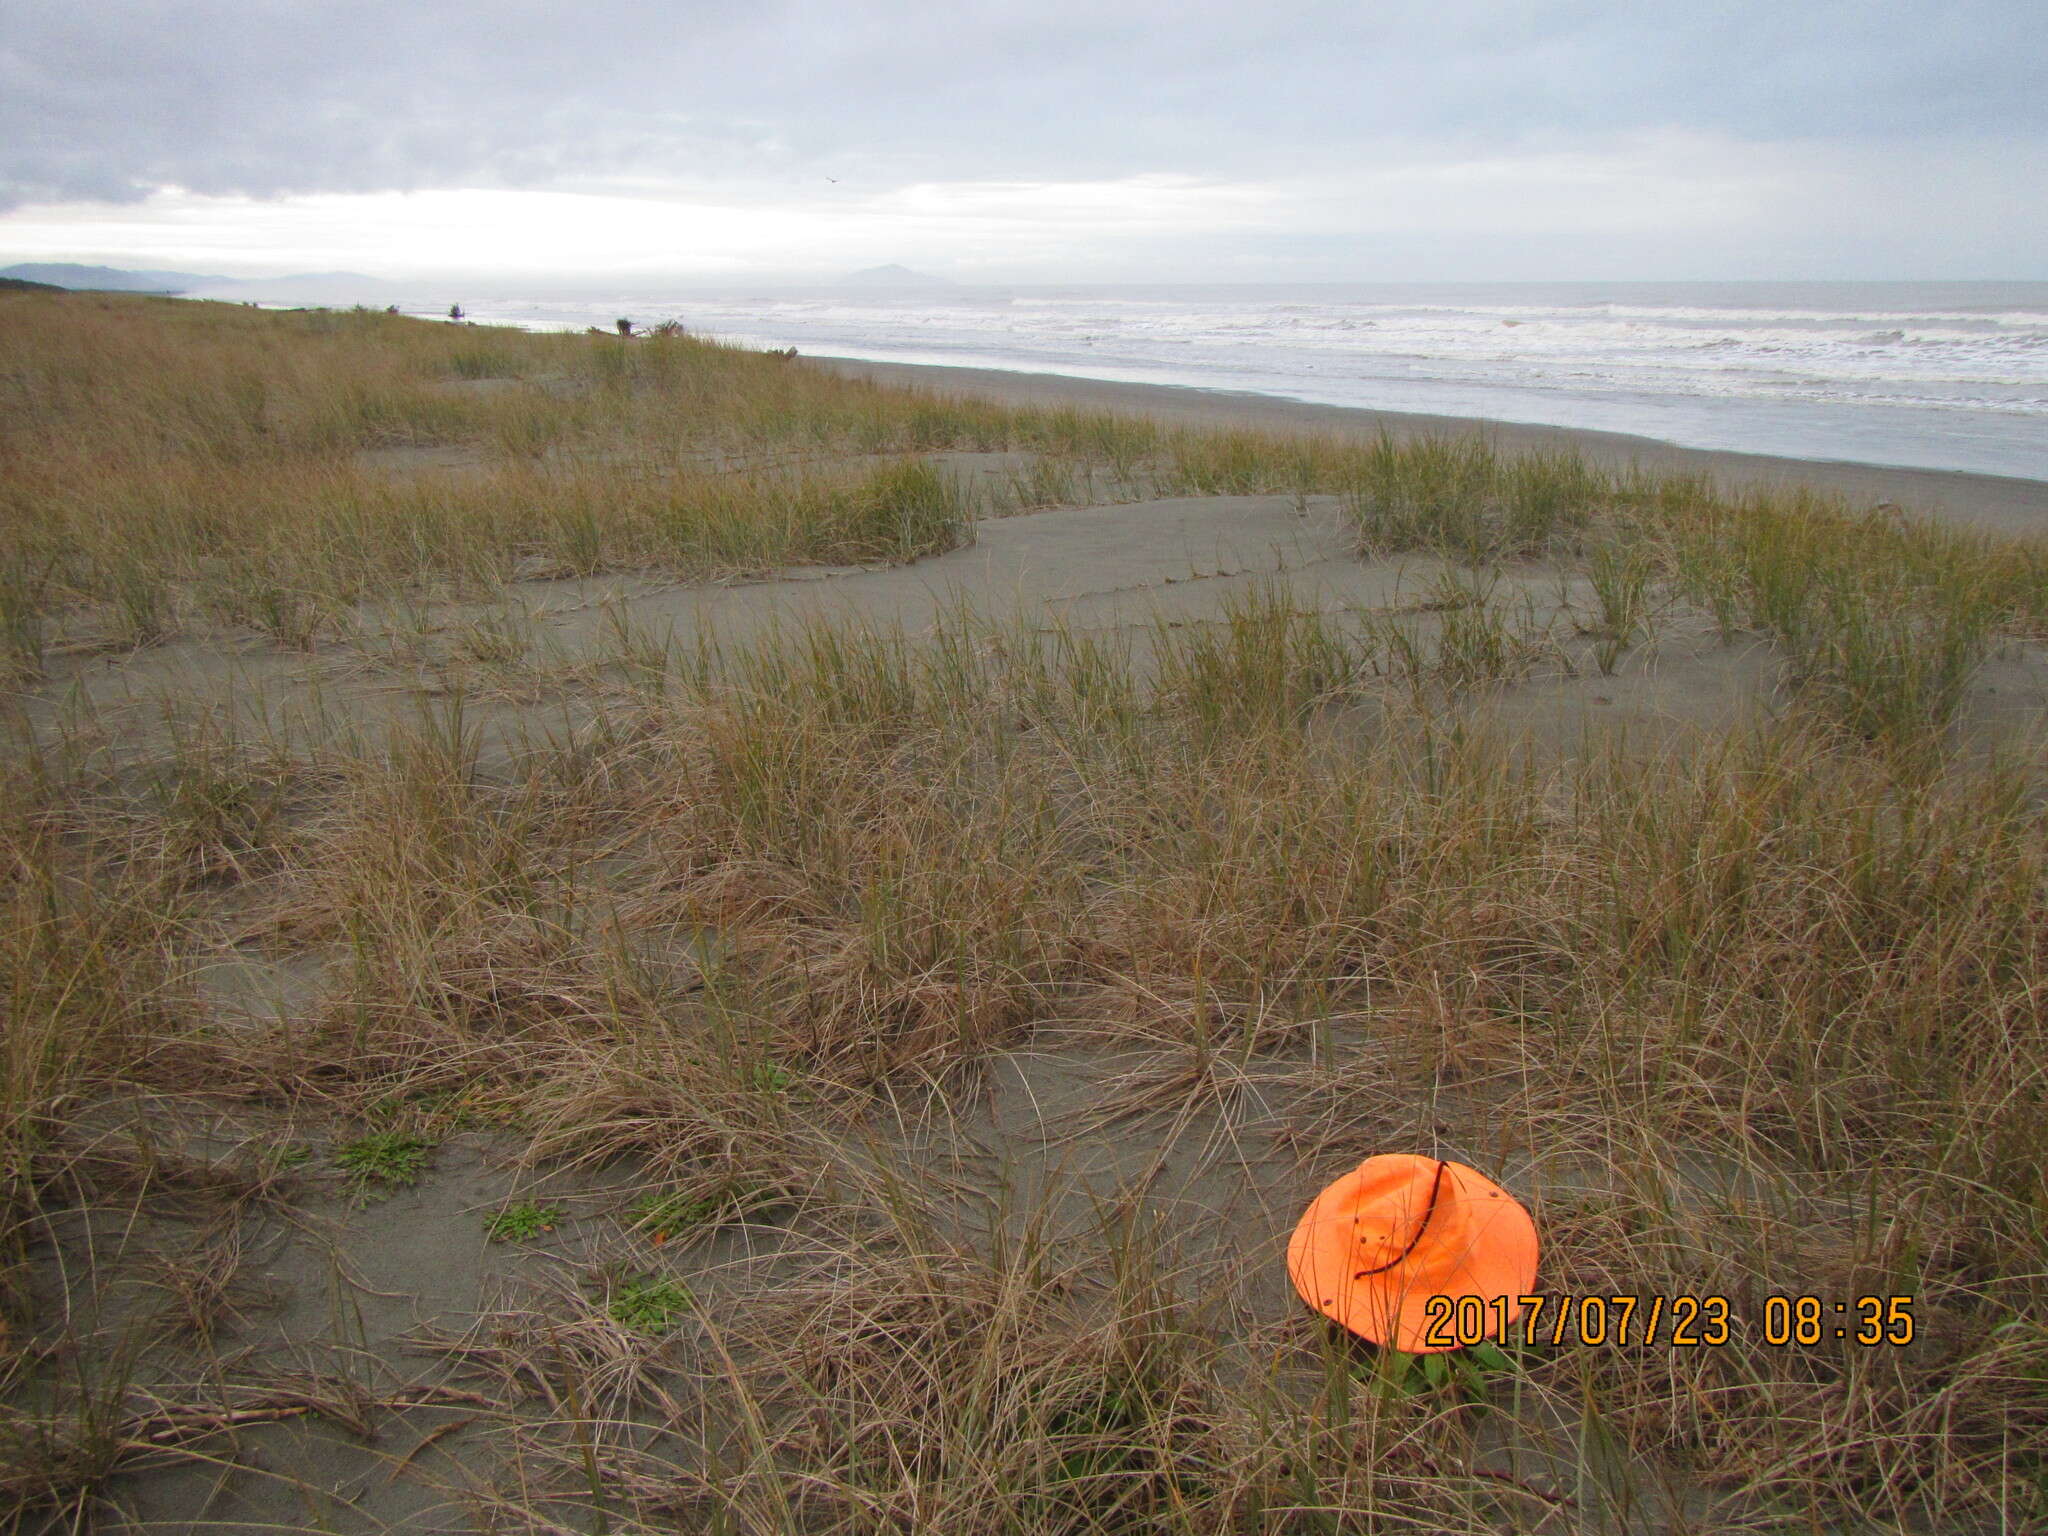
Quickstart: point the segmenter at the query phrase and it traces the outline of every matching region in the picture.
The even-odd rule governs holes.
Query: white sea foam
[[[553,329],[678,317],[689,328],[750,344],[886,360],[954,363],[1267,393],[1330,403],[1622,430],[1704,446],[2048,477],[2048,284],[1839,284],[1766,285],[1535,285],[1263,288],[951,289],[903,295],[840,291],[641,293],[572,302],[509,297],[468,305],[471,317]]]

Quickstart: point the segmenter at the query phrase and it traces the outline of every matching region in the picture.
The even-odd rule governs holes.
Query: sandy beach
[[[0,330],[0,369],[46,382],[0,432],[24,515],[0,525],[0,643],[12,729],[0,781],[0,957],[12,978],[0,1093],[0,1453],[0,1512],[290,1530],[914,1531],[1235,1536],[1299,1504],[1460,1535],[1775,1528],[1784,1489],[1837,1525],[1873,1496],[1994,1516],[2017,1483],[1984,1446],[2034,1444],[2048,1419],[2048,1331],[2028,1333],[2048,1259],[2038,1200],[2048,884],[2048,612],[2044,483],[1692,452],[1640,440],[1030,375],[796,359],[697,342],[434,326],[396,316],[31,295]],[[1279,1258],[1313,1194],[1389,1149],[1479,1168],[1532,1212],[1546,1296],[1723,1296],[1737,1327],[1728,1349],[1530,1335],[1437,1372],[1305,1311]],[[1773,1338],[1772,1297],[1911,1296],[1918,1335],[1870,1354]]]
[[[1696,449],[1623,434],[1516,423],[1313,404],[1259,395],[990,369],[887,363],[823,357],[810,360],[839,374],[1014,405],[1112,411],[1181,426],[1367,436],[1385,431],[1397,437],[1481,432],[1508,453],[1571,450],[1608,469],[1638,467],[1653,474],[1706,475],[1733,491],[1807,486],[1865,506],[1888,505],[1918,510],[1982,530],[2015,536],[2048,535],[2048,443],[2044,445],[2040,480]]]

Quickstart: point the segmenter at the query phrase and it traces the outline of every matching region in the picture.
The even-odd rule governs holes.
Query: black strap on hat
[[[1362,1280],[1371,1276],[1387,1272],[1405,1261],[1419,1242],[1433,1215],[1448,1166],[1443,1160],[1439,1160],[1425,1211],[1406,1247],[1393,1259],[1378,1267],[1357,1272],[1353,1280]]]

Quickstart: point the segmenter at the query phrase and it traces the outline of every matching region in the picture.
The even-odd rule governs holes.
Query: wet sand
[[[1841,495],[1857,506],[1896,505],[2002,535],[2048,535],[2048,443],[2043,444],[2041,478],[2032,479],[1695,449],[1628,434],[1315,404],[1249,393],[1097,380],[1048,374],[818,357],[808,361],[842,375],[1021,406],[1066,406],[1143,416],[1174,426],[1230,427],[1368,436],[1384,430],[1398,437],[1483,431],[1506,451],[1578,450],[1597,465],[1620,468],[1633,464],[1660,473],[1708,475],[1725,488],[1804,486]]]

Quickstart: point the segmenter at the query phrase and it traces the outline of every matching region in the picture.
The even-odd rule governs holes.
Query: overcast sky
[[[0,261],[61,259],[249,274],[344,268],[397,277],[455,274],[612,279],[838,272],[892,260],[967,281],[1825,278],[2048,278],[2048,4],[2041,0],[1374,0],[1337,3],[1171,0],[681,0],[666,7],[587,0],[0,0]]]

